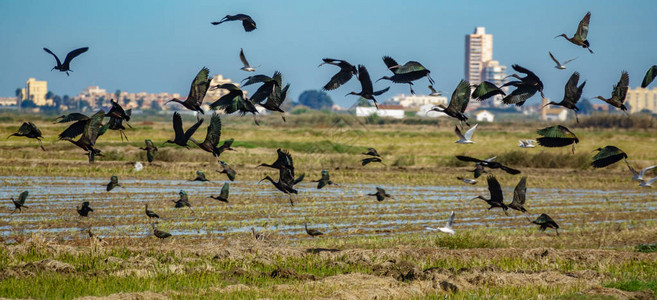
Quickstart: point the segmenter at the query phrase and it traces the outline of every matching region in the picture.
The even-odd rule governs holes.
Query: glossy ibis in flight
[[[209,77],[209,69],[203,67],[197,74],[191,84],[190,90],[187,97],[185,101],[183,101],[177,98],[172,99],[166,102],[165,105],[170,102],[175,102],[179,103],[189,110],[195,111],[204,114],[204,112],[201,107],[204,98],[210,85],[211,80]],[[197,119],[200,117],[197,113]]]
[[[66,72],[67,76],[70,74],[68,73],[73,71],[70,68],[70,63],[72,59],[85,52],[90,48],[86,47],[82,47],[84,48],[80,48],[73,50],[67,54],[63,63],[61,62],[57,56],[52,51],[47,48],[43,48],[43,50],[52,55],[56,60],[57,64],[51,71],[55,69],[59,70],[61,72]]]
[[[140,147],[141,150],[145,150],[146,152],[148,162],[150,163],[154,160],[154,156],[158,149],[150,139],[145,139],[145,147]]]
[[[514,190],[513,201],[509,205],[508,203],[508,208],[520,211],[520,212],[527,213],[527,211],[524,206],[526,199],[526,183],[527,177],[525,176],[520,179]]]
[[[187,194],[184,190],[180,190],[179,194],[180,196],[181,197],[177,200],[170,200],[175,203],[174,207],[177,208],[189,207],[191,210],[191,205],[188,199],[188,195]]]
[[[335,184],[330,180],[330,176],[328,170],[322,170],[321,173],[321,178],[317,180],[313,180],[312,182],[318,182],[317,189],[320,189],[327,185],[330,185]]]
[[[460,123],[465,122],[469,126],[471,125],[467,122],[468,118],[464,113],[469,102],[471,93],[471,87],[469,83],[462,79],[454,91],[451,97],[450,104],[446,107],[440,103],[429,111],[435,111],[444,113],[451,117],[458,119]]]
[[[493,161],[494,157],[490,158],[486,160],[482,160],[475,158],[467,156],[459,155],[457,155],[456,158],[462,161],[470,162],[474,162],[482,167],[487,167],[491,169],[500,169],[508,173],[509,174],[515,175],[521,173],[520,171],[503,165],[501,163]],[[477,175],[475,178],[478,177]]]
[[[328,58],[324,58],[322,63],[317,67],[319,67],[325,64],[329,64],[337,66],[340,68],[340,71],[333,76],[330,80],[323,88],[325,90],[332,90],[336,89],[350,80],[352,76],[357,75],[358,71],[355,66],[351,64],[344,60],[334,59]]]
[[[74,121],[87,120],[89,119],[89,117],[83,114],[79,113],[70,113],[70,114],[58,116],[55,120],[57,121],[54,123],[65,123]]]
[[[207,197],[210,198],[221,201],[222,202],[228,203],[229,189],[229,184],[227,181],[223,186],[222,188],[219,196],[211,196]]]
[[[35,139],[39,142],[40,148],[44,151],[46,150],[45,149],[42,144],[41,138],[43,138],[41,131],[38,128],[34,123],[30,122],[24,122],[19,128],[17,132],[12,134],[8,136],[8,138],[14,136],[31,138]]]
[[[392,195],[388,194],[384,189],[380,187],[376,187],[376,193],[370,194],[366,194],[369,196],[375,196],[378,202],[385,200],[387,198],[395,199]]]
[[[93,163],[96,155],[100,156],[101,150],[94,148],[97,138],[105,132],[109,128],[109,123],[104,125],[102,124],[105,114],[103,111],[99,111],[90,118],[86,119],[80,119],[71,125],[59,135],[59,140],[67,140],[86,151],[89,157],[89,162]],[[78,140],[73,140],[76,136],[81,136]]]
[[[119,178],[115,175],[112,175],[114,176],[111,176],[110,181],[107,185],[106,187],[106,191],[110,191],[116,187],[118,187],[116,186],[123,187],[119,184],[118,179]]]
[[[195,179],[189,180],[191,181],[198,181],[205,182],[209,181],[206,177],[204,173],[200,171],[196,171],[197,176]]]
[[[508,104],[514,104],[517,106],[522,106],[526,100],[532,97],[536,92],[540,92],[541,97],[545,98],[543,91],[544,86],[541,80],[536,74],[529,70],[516,64],[512,65],[512,67],[515,71],[526,75],[525,77],[521,77],[517,74],[513,74],[506,77],[513,77],[518,79],[521,81],[511,81],[506,83],[501,87],[508,86],[513,86],[517,88],[514,91],[503,98],[503,103]]]
[[[373,91],[373,85],[367,70],[364,65],[358,65],[358,78],[361,85],[361,89],[360,93],[352,92],[346,95],[357,95],[365,99],[372,100],[378,110],[378,105],[376,100],[374,96],[378,96],[388,91],[390,87],[377,91]]]
[[[226,174],[230,181],[234,181],[234,180],[236,176],[236,172],[230,165],[223,161],[219,161],[220,165],[222,166],[222,170],[220,170],[216,171],[223,174]]]
[[[173,117],[173,127],[175,136],[173,140],[168,140],[164,143],[172,143],[189,149],[188,142],[191,138],[195,132],[203,122],[205,120],[201,119],[199,120],[186,131],[183,131],[183,126],[182,128],[183,123],[181,115],[177,112],[174,112]]]
[[[610,98],[605,98],[601,96],[596,96],[595,98],[602,100],[607,103],[622,110],[627,115],[627,108],[624,104],[629,86],[629,76],[627,71],[623,71],[620,79],[618,83],[614,85],[612,93]]]
[[[587,11],[587,13],[580,22],[577,29],[576,33],[570,38],[565,34],[561,34],[555,37],[555,38],[559,37],[563,37],[573,44],[580,46],[587,49],[590,53],[594,53],[590,48],[590,44],[587,38],[591,13]]]
[[[227,83],[214,87],[220,89],[225,89],[229,91],[228,93],[217,100],[210,105],[210,108],[214,110],[221,109],[227,114],[231,114],[235,112],[239,112],[243,116],[247,113],[253,114],[254,120],[257,126],[259,124],[256,118],[257,109],[252,101],[244,96],[244,92],[238,87],[232,83]]]
[[[561,125],[557,125],[548,127],[538,130],[537,133],[542,136],[536,139],[539,145],[546,147],[563,147],[572,144],[572,152],[574,155],[575,145],[580,142],[577,136],[566,127]]]
[[[191,137],[190,140],[194,143],[201,149],[207,152],[212,153],[215,157],[219,157],[221,152],[219,147],[217,147],[219,143],[221,135],[221,127],[222,127],[220,115],[214,113],[210,121],[210,125],[208,126],[206,135],[205,139],[201,144]]]
[[[490,193],[490,200],[480,195],[479,195],[471,200],[477,199],[481,199],[485,201],[489,206],[490,204],[489,210],[493,208],[498,207],[502,208],[505,214],[508,215],[508,208],[503,202],[503,193],[501,187],[499,183],[495,177],[490,174],[487,178],[488,185],[488,189]]]
[[[531,222],[533,223],[540,226],[540,231],[544,231],[548,228],[554,228],[557,234],[558,235],[560,235],[558,231],[559,227],[557,223],[548,215],[544,213],[543,212],[536,220]]]
[[[574,111],[575,113],[577,123],[579,123],[577,113],[579,110],[576,104],[579,100],[582,94],[586,81],[582,82],[582,84],[578,86],[578,83],[580,75],[578,72],[574,72],[569,79],[565,86],[564,91],[565,89],[564,96],[561,102],[555,102],[551,101],[545,105],[555,105],[562,106],[569,109]]]
[[[250,32],[256,29],[256,24],[254,20],[248,15],[244,14],[237,14],[235,15],[227,15],[219,21],[217,22],[211,22],[212,25],[218,25],[227,21],[242,21],[242,24],[246,32]]]
[[[10,199],[13,203],[15,207],[16,208],[12,211],[12,215],[17,210],[20,212],[22,212],[22,208],[30,208],[24,205],[29,193],[26,189],[26,191],[24,191],[19,195],[18,199],[14,200],[14,199],[12,196]]]
[[[434,83],[433,79],[430,76],[430,71],[417,61],[410,61],[403,65],[399,65],[394,59],[388,56],[384,56],[383,60],[389,70],[393,72],[394,76],[385,76],[376,81],[384,79],[389,80],[395,83],[405,83],[409,84],[411,94],[416,94],[412,88],[413,81],[426,77],[428,78],[430,84],[433,85]]]
[[[381,157],[381,156],[377,151],[375,148],[368,148],[368,151],[361,154],[366,155],[377,157]]]
[[[595,168],[600,168],[608,166],[619,161],[628,157],[626,153],[620,149],[614,146],[606,146],[603,148],[599,148],[595,150],[599,152],[593,157],[593,162],[590,164]]]
[[[79,215],[83,217],[87,217],[89,212],[93,212],[94,211],[89,205],[91,204],[87,201],[84,201],[81,206],[76,207],[76,209]]]

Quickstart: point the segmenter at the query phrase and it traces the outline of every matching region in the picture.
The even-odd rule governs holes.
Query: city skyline
[[[556,1],[548,3],[521,3],[513,1],[459,3],[419,1],[411,5],[393,2],[352,2],[312,3],[290,1],[281,3],[213,2],[142,1],[137,3],[122,1],[110,3],[78,1],[51,2],[47,1],[6,1],[0,3],[0,37],[4,71],[0,76],[0,96],[14,96],[15,89],[23,87],[26,79],[31,77],[47,81],[51,90],[58,95],[73,95],[89,86],[101,86],[111,91],[116,90],[177,93],[186,96],[192,78],[201,67],[207,66],[213,74],[221,74],[236,81],[254,74],[240,71],[239,49],[243,48],[251,64],[262,66],[255,74],[270,74],[277,69],[291,85],[290,96],[295,101],[303,90],[322,88],[336,70],[330,67],[316,68],[324,57],[338,58],[367,66],[374,80],[389,74],[381,60],[382,56],[389,55],[401,62],[416,60],[429,68],[437,89],[449,96],[463,76],[463,36],[472,33],[475,27],[484,27],[495,36],[495,59],[502,65],[519,64],[537,73],[545,84],[546,97],[557,100],[563,96],[563,86],[572,72],[579,71],[587,82],[583,97],[608,96],[622,69],[630,72],[630,87],[636,87],[649,66],[656,63],[650,49],[657,45],[657,38],[645,32],[657,24],[651,13],[657,9],[655,1],[637,1],[630,5],[609,1]],[[589,37],[594,54],[554,36],[561,33],[572,35],[579,21],[588,10],[592,13]],[[59,55],[83,45],[91,48],[72,63],[70,76],[51,70],[55,60],[41,49],[47,47]],[[209,25],[225,15],[238,12],[251,14],[259,25],[257,30],[246,34],[238,24]],[[347,92],[359,90],[358,82],[353,80],[337,90],[327,92],[336,104],[347,107],[357,101],[352,97],[343,97]],[[554,69],[547,51],[551,51],[558,57],[579,57],[563,71]],[[407,91],[407,85],[390,84],[391,90],[381,97],[387,99]],[[427,94],[426,79],[416,82],[417,93]],[[377,82],[375,88],[385,88],[389,83]],[[529,103],[539,103],[540,97],[534,96]],[[394,16],[415,16],[409,19]]]

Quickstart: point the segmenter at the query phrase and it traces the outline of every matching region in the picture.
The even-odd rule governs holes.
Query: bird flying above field
[[[577,29],[576,33],[570,38],[565,34],[561,34],[555,37],[555,38],[559,37],[563,37],[573,44],[580,46],[587,49],[593,55],[593,51],[589,48],[590,44],[587,38],[591,13],[587,11],[587,13],[580,22]]]
[[[477,199],[481,199],[485,201],[489,206],[490,204],[489,210],[493,208],[498,207],[502,208],[505,214],[508,215],[508,208],[503,202],[503,193],[501,187],[499,183],[495,177],[490,174],[487,179],[488,185],[488,189],[490,194],[490,198],[488,199],[480,195],[479,195],[471,200]]]
[[[227,15],[219,21],[217,22],[211,22],[212,25],[218,25],[227,21],[242,21],[242,23],[243,27],[246,32],[250,32],[256,29],[256,24],[254,20],[248,15],[244,14],[238,14],[234,15]]]
[[[399,65],[394,59],[388,56],[384,56],[383,60],[389,70],[393,72],[393,76],[385,76],[376,81],[384,79],[389,80],[395,83],[405,83],[409,84],[410,91],[414,96],[415,92],[412,88],[413,81],[426,77],[431,85],[434,85],[434,81],[430,76],[430,71],[417,61],[410,61],[403,65]]]
[[[42,144],[41,138],[42,139],[43,137],[41,132],[39,129],[34,123],[30,122],[24,122],[19,128],[17,132],[12,134],[8,136],[8,138],[14,136],[31,138],[35,139],[39,142],[40,148],[44,151],[46,151]]]
[[[454,222],[454,218],[455,216],[454,211],[452,211],[448,220],[447,221],[445,226],[444,227],[434,228],[430,227],[426,227],[424,228],[433,231],[438,231],[449,234],[454,235],[455,233],[454,229],[452,227]]]
[[[560,125],[556,125],[550,127],[544,128],[537,131],[537,134],[543,136],[536,139],[539,145],[546,147],[561,147],[573,144],[572,145],[572,151],[574,155],[575,144],[579,143],[579,139],[569,129],[564,126]]]
[[[618,83],[613,86],[613,90],[610,98],[605,98],[601,96],[596,96],[595,98],[602,100],[607,103],[622,110],[623,112],[627,114],[627,107],[624,105],[629,87],[629,75],[627,71],[622,71],[621,77]]]
[[[626,159],[626,164],[631,172],[632,172],[633,176],[632,180],[640,181],[644,180],[645,173],[650,170],[656,167],[657,167],[657,165],[650,166],[642,169],[638,172],[631,166],[629,164]]]
[[[570,59],[569,59],[565,61],[562,63],[557,60],[550,51],[549,54],[550,58],[554,61],[556,65],[555,68],[559,69],[560,70],[566,69],[566,64],[576,59],[578,57]]]
[[[79,48],[71,51],[67,55],[63,63],[61,62],[57,56],[52,51],[47,48],[43,48],[43,50],[52,55],[56,59],[57,65],[51,69],[51,71],[55,69],[59,70],[61,72],[66,72],[67,76],[69,76],[69,72],[73,72],[70,68],[70,62],[76,57],[81,54],[85,52],[90,48],[86,47],[82,47],[84,48]]]
[[[477,128],[478,124],[475,124],[475,125],[465,132],[465,134],[462,134],[460,129],[456,126],[455,125],[454,131],[457,136],[460,139],[455,143],[464,144],[469,144],[476,143],[470,139],[472,138],[472,137],[476,128]]]
[[[623,151],[617,147],[613,146],[604,146],[606,147],[595,149],[599,152],[593,157],[593,162],[590,164],[595,168],[600,168],[608,166],[621,160],[622,159],[627,159],[627,154]]]
[[[336,89],[350,80],[353,76],[358,74],[358,71],[355,66],[351,64],[344,60],[335,59],[327,58],[322,58],[323,62],[317,67],[319,67],[325,64],[329,64],[337,66],[341,69],[339,72],[335,74],[323,88],[325,90],[332,90]]]
[[[569,79],[564,88],[564,96],[561,102],[555,102],[551,101],[544,106],[555,105],[562,106],[569,109],[574,111],[576,118],[577,123],[579,123],[577,113],[579,109],[576,105],[580,98],[582,94],[586,81],[582,82],[582,84],[578,86],[578,83],[580,75],[578,72],[574,72]]]

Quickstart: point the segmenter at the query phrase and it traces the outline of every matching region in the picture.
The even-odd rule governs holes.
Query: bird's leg
[[[572,146],[572,153],[574,156],[575,148],[575,143],[573,143]]]
[[[409,83],[409,85],[410,91],[412,95],[415,95],[415,93],[412,87],[412,83]]]
[[[46,151],[44,147],[43,146],[42,141],[39,139],[37,139],[39,143],[42,150],[45,151]]]
[[[258,126],[260,125],[257,119],[255,114],[253,114],[255,124]]]
[[[557,236],[559,236],[559,232],[558,229],[555,228],[555,230],[557,234]]]
[[[588,51],[592,54],[594,53],[591,49],[587,47]]]
[[[286,121],[285,117],[283,113],[281,113],[281,116],[284,122],[286,122]]]
[[[289,198],[289,199],[291,206],[295,206],[294,205],[293,201],[291,197],[291,194],[288,194]]]
[[[579,124],[578,115],[577,111],[575,111],[576,121],[577,124]]]
[[[376,100],[374,98],[373,101],[377,110],[379,109],[378,106],[378,104]]]

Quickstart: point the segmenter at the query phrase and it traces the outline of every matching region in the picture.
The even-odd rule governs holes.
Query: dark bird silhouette
[[[22,212],[22,208],[30,208],[24,205],[29,193],[28,191],[23,191],[15,201],[13,197],[10,198],[10,199],[13,203],[15,207],[16,208],[12,211],[12,215],[17,210],[20,212]]]
[[[81,206],[76,207],[76,209],[79,215],[83,217],[87,217],[89,212],[93,212],[93,209],[89,207],[90,203],[88,201],[84,201]]]
[[[148,204],[145,204],[145,213],[150,219],[155,218],[160,218],[158,214],[157,214],[151,210],[148,209]]]
[[[565,34],[561,34],[555,37],[555,38],[559,37],[563,37],[573,44],[580,46],[587,49],[590,53],[594,53],[590,48],[590,44],[587,38],[591,13],[587,11],[587,13],[584,17],[580,22],[577,29],[576,33],[570,38]]]
[[[259,103],[262,107],[270,111],[276,111],[281,113],[281,117],[285,123],[286,121],[284,114],[285,113],[280,107],[287,97],[287,93],[290,86],[290,83],[281,89],[278,85],[274,86],[274,92],[269,95],[264,103]]]
[[[222,145],[218,147],[218,152],[220,156],[224,151],[229,150],[234,151],[236,150],[231,147],[234,141],[234,140],[232,137],[231,139],[225,140]]]
[[[254,120],[257,126],[259,124],[255,116],[258,112],[254,104],[251,100],[246,98],[243,91],[238,87],[234,84],[230,83],[226,83],[215,87],[215,88],[220,89],[219,88],[228,90],[229,92],[216,101],[210,105],[210,108],[214,110],[221,109],[227,114],[231,114],[235,112],[239,112],[242,117],[247,113],[253,114]]]
[[[546,147],[563,147],[572,144],[572,149],[573,155],[575,150],[575,145],[580,141],[574,133],[564,126],[560,125],[556,125],[554,126],[548,127],[538,130],[537,134],[541,135],[542,137],[536,139],[539,145]]]
[[[593,157],[593,162],[590,164],[595,168],[600,168],[608,166],[619,161],[628,157],[626,153],[620,149],[614,146],[606,146],[603,148],[599,148],[594,150],[599,152]]]
[[[47,48],[43,48],[43,50],[52,55],[56,59],[57,65],[50,70],[52,70],[56,69],[62,72],[66,72],[67,76],[70,74],[68,73],[73,71],[70,68],[70,63],[72,59],[85,52],[90,48],[87,47],[82,47],[84,48],[79,48],[69,52],[65,58],[64,62],[62,64],[61,62],[57,56],[52,51]]]
[[[351,64],[344,60],[335,59],[327,58],[322,58],[323,62],[317,67],[319,67],[325,64],[329,64],[337,66],[340,68],[340,71],[333,76],[330,80],[323,88],[325,90],[332,90],[336,89],[347,82],[355,75],[359,72],[354,65]]]
[[[500,169],[508,173],[509,174],[515,175],[520,173],[520,171],[509,167],[507,167],[498,162],[493,161],[492,159],[482,160],[475,158],[461,155],[457,155],[456,158],[462,161],[470,162],[474,162],[478,165],[492,169]],[[477,177],[475,173],[475,178],[479,177],[478,175]]]
[[[473,98],[479,101],[482,101],[497,95],[507,96],[505,95],[507,94],[494,84],[488,81],[484,81],[477,85],[472,86],[476,88],[472,93],[472,98]]]
[[[451,97],[450,103],[446,108],[443,104],[439,104],[431,109],[430,111],[442,112],[446,114],[451,117],[458,119],[460,123],[465,122],[469,126],[471,125],[467,122],[468,118],[464,113],[469,102],[470,97],[471,93],[471,87],[469,83],[462,79],[454,91]]]
[[[147,159],[149,163],[152,163],[153,159],[154,161],[154,156],[158,149],[153,143],[150,139],[146,139],[145,142],[145,147],[140,147],[141,150],[145,150],[147,155]]]
[[[179,193],[180,197],[178,200],[170,200],[175,203],[174,207],[177,208],[189,207],[191,210],[191,205],[188,199],[188,197],[187,193],[183,190],[182,189]]]
[[[557,223],[549,216],[548,215],[543,213],[534,221],[532,221],[532,223],[540,226],[540,231],[544,231],[548,228],[554,228],[557,234],[558,235],[560,235],[558,231],[559,227]]]
[[[520,212],[527,213],[527,211],[524,206],[526,199],[526,183],[527,177],[525,176],[520,179],[514,190],[514,194],[512,202],[508,204],[508,208],[520,211]]]
[[[186,108],[193,111],[199,112],[204,115],[204,111],[201,107],[204,98],[210,85],[211,80],[209,77],[209,69],[203,67],[198,73],[192,82],[187,98],[185,101],[175,98],[166,102],[165,105],[170,102],[176,102],[182,104]],[[197,119],[199,116],[197,113]]]
[[[111,176],[110,181],[107,185],[106,187],[106,191],[110,191],[116,187],[118,187],[116,186],[123,187],[119,184],[118,179],[119,178],[115,175],[112,175],[114,176]]]
[[[258,167],[267,167],[276,169],[280,170],[284,169],[288,168],[287,169],[291,170],[292,174],[294,174],[294,166],[292,157],[288,151],[287,150],[283,150],[279,148],[278,150],[277,148],[277,159],[271,164],[262,163],[257,166]]]
[[[358,79],[361,85],[361,89],[360,93],[352,92],[346,95],[357,95],[365,99],[372,100],[378,110],[378,104],[374,96],[378,96],[388,91],[390,87],[380,90],[375,92],[373,89],[373,85],[367,70],[364,65],[358,65]]]
[[[206,177],[204,173],[200,171],[196,171],[197,177],[189,181],[200,181],[205,182],[209,181]]]
[[[488,173],[485,169],[483,165],[479,163],[476,163],[475,165],[475,169],[471,170],[472,173],[473,171],[473,176],[475,179],[480,177],[482,174],[487,173]],[[492,161],[492,160],[497,157],[495,157],[487,159],[488,162]]]
[[[255,240],[263,240],[265,239],[265,235],[263,234],[257,233],[253,227],[251,227],[252,235]]]
[[[245,56],[242,47],[240,50],[240,59],[243,64],[243,67],[239,69],[249,72],[254,72],[256,67],[251,67]],[[258,67],[260,67],[259,65]]]
[[[181,115],[177,112],[174,112],[173,117],[173,127],[175,134],[174,140],[168,140],[164,143],[173,143],[177,145],[185,147],[189,150],[189,146],[187,144],[195,132],[203,122],[205,120],[201,119],[199,120],[186,131],[183,131],[183,124]]]
[[[79,113],[71,113],[67,115],[62,115],[56,118],[56,122],[54,123],[65,123],[74,121],[87,120],[89,119],[89,117],[83,114]]]
[[[118,102],[111,99],[111,104],[112,106],[110,111],[105,115],[110,118],[109,123],[109,128],[107,129],[114,130],[119,130],[122,141],[125,136],[126,142],[128,139],[124,132],[125,128],[123,125],[123,121],[126,121],[126,123],[131,129],[131,126],[127,123],[130,119],[132,110],[130,109],[126,111],[122,107]]]
[[[218,25],[227,21],[242,21],[242,24],[246,32],[250,32],[256,29],[256,24],[254,20],[249,16],[245,14],[237,14],[235,15],[227,15],[219,21],[217,22],[211,22],[212,25]]]
[[[433,80],[430,76],[430,70],[426,69],[423,65],[416,61],[410,61],[403,65],[399,65],[395,60],[388,56],[384,56],[383,60],[389,70],[393,72],[394,76],[385,76],[376,81],[384,79],[389,80],[395,83],[405,83],[409,84],[411,94],[416,94],[412,88],[413,81],[420,79],[424,77],[427,77],[431,85],[435,84]]]
[[[226,174],[230,181],[234,181],[234,180],[236,176],[236,171],[229,165],[225,162],[223,161],[219,161],[220,165],[222,166],[222,170],[218,170],[217,172],[224,174]]]
[[[376,193],[370,194],[366,194],[369,196],[375,196],[378,202],[385,200],[387,198],[396,199],[389,194],[382,188],[378,187],[376,187]]]
[[[157,229],[155,223],[151,224],[153,229],[153,233],[156,237],[160,239],[164,239],[172,236],[170,233],[162,231]]]
[[[219,147],[217,147],[219,143],[221,135],[221,129],[222,125],[220,116],[214,112],[210,121],[210,125],[208,126],[206,135],[205,139],[201,144],[191,137],[190,140],[194,143],[201,149],[208,152],[212,153],[215,157],[219,157],[221,152]]]
[[[89,158],[89,162],[93,164],[95,156],[100,156],[101,150],[94,148],[97,138],[106,131],[110,124],[101,124],[106,114],[102,111],[98,111],[91,118],[78,120],[61,133],[59,135],[59,140],[67,140],[86,151]],[[81,136],[78,140],[73,140],[76,136]]]
[[[46,150],[45,149],[42,144],[41,138],[43,138],[41,131],[38,128],[34,123],[30,122],[24,122],[19,128],[17,132],[10,135],[7,137],[9,138],[13,136],[24,137],[36,139],[39,143],[40,147],[44,152]]]
[[[623,71],[620,79],[618,83],[614,85],[612,93],[610,98],[605,98],[601,96],[596,96],[595,98],[602,100],[607,103],[622,110],[623,112],[627,114],[627,108],[624,104],[629,86],[629,76],[627,71]]]
[[[288,195],[291,206],[294,206],[294,203],[292,199],[291,194],[298,194],[298,190],[294,189],[294,185],[295,185],[303,180],[305,174],[300,175],[299,177],[295,179],[292,169],[284,168],[279,170],[279,180],[275,181],[268,175],[259,182],[266,180],[270,181],[278,190]]]
[[[229,184],[227,181],[223,186],[222,188],[219,196],[211,196],[207,197],[210,198],[221,201],[222,202],[228,203],[229,189]]]
[[[262,84],[250,98],[251,102],[255,104],[255,103],[260,104],[274,92],[275,87],[281,87],[282,83],[282,75],[279,71],[275,71],[272,77],[264,75],[256,75],[247,77],[244,82],[243,87],[253,84],[260,83]]]
[[[305,226],[305,230],[307,234],[313,237],[321,235],[323,235],[324,234],[320,231],[315,229],[309,229],[307,225],[307,223],[305,223],[304,226]]]
[[[379,157],[369,157],[361,160],[362,167],[363,166],[365,166],[370,163],[377,162],[382,164],[385,165],[385,163],[383,163],[381,158]]]
[[[565,90],[564,97],[561,102],[555,102],[551,101],[545,105],[559,105],[574,111],[575,113],[577,123],[579,123],[577,113],[579,110],[576,104],[579,100],[582,94],[583,89],[587,81],[582,82],[582,84],[578,86],[578,83],[580,75],[578,72],[574,72],[569,79],[565,86]]]
[[[642,88],[646,88],[657,76],[657,65],[654,65],[649,68],[644,77],[641,86]]]
[[[322,170],[321,173],[321,178],[317,180],[313,180],[312,182],[318,182],[317,189],[320,189],[327,185],[330,185],[335,184],[330,180],[330,176],[328,171],[326,170]]]
[[[503,202],[503,193],[501,187],[499,183],[495,177],[490,174],[487,179],[488,185],[488,189],[490,193],[490,199],[486,199],[486,198],[480,195],[472,199],[481,199],[485,201],[489,206],[490,204],[489,210],[493,208],[498,207],[502,208],[505,214],[508,215],[508,208]]]
[[[510,94],[504,97],[502,101],[506,104],[514,104],[517,106],[522,106],[526,100],[532,97],[536,92],[540,92],[541,97],[545,98],[543,91],[544,86],[539,77],[529,70],[516,64],[511,67],[516,71],[525,74],[525,77],[521,77],[517,74],[513,74],[506,77],[513,77],[518,79],[521,81],[511,81],[506,83],[501,87],[508,86],[513,86],[517,88]]]
[[[382,157],[381,156],[377,151],[375,148],[368,148],[368,151],[361,154],[366,155],[378,157]]]

